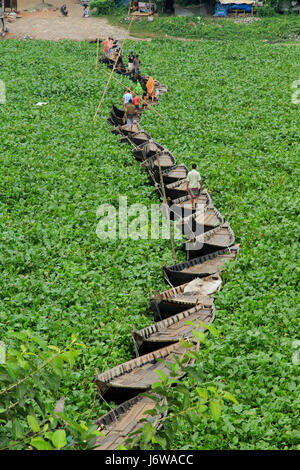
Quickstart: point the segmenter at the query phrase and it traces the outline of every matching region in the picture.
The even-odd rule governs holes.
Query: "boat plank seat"
[[[213,304],[209,307],[197,306],[185,311],[172,316],[138,331],[133,331],[132,334],[135,345],[140,354],[149,352],[158,348],[161,344],[165,345],[179,341],[182,337],[189,338],[192,336],[192,331],[195,327],[192,325],[187,325],[186,322],[190,321],[197,325],[200,322],[205,324],[213,322],[215,317],[214,312],[214,306]],[[200,330],[205,330],[205,326],[201,326]]]
[[[188,169],[185,164],[181,164],[173,167],[162,172],[163,179],[165,184],[168,184],[176,182],[179,180],[184,179],[186,178],[188,171]]]
[[[140,129],[135,132],[130,133],[130,142],[134,145],[139,146],[146,143],[150,140],[151,140],[151,136],[148,133],[141,129]],[[121,140],[121,142],[127,141],[126,137],[123,137],[119,140]]]
[[[221,249],[228,248],[233,245],[235,238],[234,233],[231,228],[229,223],[226,222],[211,230],[201,235],[196,237],[185,244],[185,248],[188,253],[189,259],[193,259],[205,254],[212,253]]]
[[[188,239],[190,239],[196,235],[194,234],[202,234],[202,233],[218,226],[225,222],[221,214],[214,206],[210,205],[204,206],[198,208],[195,213],[188,216],[184,218],[180,218],[176,220],[176,226],[177,226]],[[177,212],[176,210],[176,214],[174,214],[175,220],[176,218]]]
[[[170,362],[175,362],[174,355],[181,356],[185,353],[185,348],[181,346],[179,342],[167,346],[158,350],[129,361],[123,364],[101,374],[96,374],[96,381],[100,395],[107,400],[114,399],[125,401],[124,397],[131,394],[136,394],[140,391],[145,391],[151,387],[152,383],[159,379],[154,370],[164,370],[168,377],[171,372],[157,359],[161,358]]]
[[[197,305],[208,306],[212,305],[212,299],[208,297],[220,289],[222,282],[218,272],[210,276],[203,277],[197,281],[197,287],[195,287],[195,291],[189,291],[190,288],[195,286],[195,280],[173,288],[161,293],[150,294],[150,301],[151,309],[158,318],[162,319],[168,316],[170,316],[188,309]]]
[[[96,421],[99,431],[103,433],[105,437],[98,437],[95,450],[117,450],[119,445],[125,442],[128,436],[128,434],[140,428],[144,424],[139,421],[146,416],[145,411],[153,409],[155,406],[155,402],[149,398],[139,396],[119,406]]]
[[[190,196],[186,195],[177,199],[172,200],[172,210],[177,212],[173,215],[176,219],[178,218],[182,219],[193,215],[192,204]],[[200,194],[198,201],[198,206],[212,206],[211,198],[207,190],[203,190]]]

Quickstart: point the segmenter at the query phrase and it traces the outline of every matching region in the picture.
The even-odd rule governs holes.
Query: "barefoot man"
[[[196,169],[197,167],[198,166],[194,163],[192,166],[192,170],[188,173],[187,178],[187,190],[191,198],[192,206],[192,210],[194,210],[197,205],[201,187],[201,177],[199,173]]]

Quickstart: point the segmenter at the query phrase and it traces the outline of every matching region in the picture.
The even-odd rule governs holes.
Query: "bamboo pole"
[[[94,116],[93,118],[93,122],[94,121],[100,109],[102,104],[107,91],[109,85],[115,68],[115,63],[111,73],[108,81],[107,82],[105,89],[103,93],[100,101]]]
[[[98,65],[99,49],[99,36],[97,39],[97,48],[96,63],[96,70],[98,69]]]
[[[93,122],[95,120],[98,113],[100,109],[107,91],[109,85],[114,72],[119,58],[123,47],[124,41],[125,43],[125,37],[122,42],[119,50],[118,55],[115,60],[111,73],[105,88],[94,116],[93,118]],[[133,20],[133,16],[132,18],[129,25],[128,32],[129,34],[130,28]]]

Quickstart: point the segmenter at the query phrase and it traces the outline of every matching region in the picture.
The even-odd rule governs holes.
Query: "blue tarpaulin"
[[[128,6],[129,2],[129,0],[117,0],[117,7],[120,8],[122,4],[126,6]]]
[[[248,4],[239,4],[231,3],[229,4],[216,4],[214,17],[215,16],[222,17],[226,16],[233,10],[242,10],[246,12],[251,12],[252,5]]]

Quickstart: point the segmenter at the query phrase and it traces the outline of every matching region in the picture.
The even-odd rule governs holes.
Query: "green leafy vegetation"
[[[90,5],[90,6],[93,10],[94,7],[96,10],[97,15],[102,15],[109,14],[115,7],[115,0],[93,0]]]
[[[278,41],[289,39],[293,40],[299,38],[300,32],[299,15],[277,15],[274,17],[267,16],[268,8],[262,11],[263,18],[254,17],[250,23],[244,23],[239,20],[236,24],[234,18],[211,18],[192,16],[185,17],[167,16],[163,15],[150,22],[146,19],[140,19],[133,22],[130,30],[132,34],[143,37],[151,36],[165,38],[166,36],[177,38],[188,38],[202,40],[204,39],[214,41],[238,39],[248,41],[252,39]],[[109,21],[113,24],[127,27],[130,21],[126,19],[124,13],[115,12],[108,16]]]
[[[0,41],[0,79],[6,82],[7,104],[0,107],[2,137],[0,142],[1,162],[0,196],[1,220],[0,260],[1,264],[0,297],[1,340],[11,347],[8,331],[31,330],[62,350],[73,332],[86,347],[79,350],[76,363],[47,401],[53,405],[63,393],[66,397],[66,411],[77,421],[96,418],[108,408],[95,397],[94,369],[107,369],[131,358],[134,353],[130,337],[132,327],[141,328],[154,322],[148,303],[149,289],[165,290],[160,270],[163,263],[173,264],[169,240],[100,240],[96,235],[96,208],[103,203],[118,205],[118,195],[127,195],[129,204],[143,203],[149,206],[159,200],[126,144],[119,143],[106,120],[112,103],[121,105],[123,90],[113,81],[96,122],[92,118],[106,84],[107,76],[102,65],[95,71],[95,44],[63,42]],[[142,57],[142,73],[149,73],[169,86],[169,93],[161,98],[158,109],[164,120],[149,110],[143,117],[143,127],[159,142],[167,146],[179,163],[198,163],[203,180],[216,206],[230,223],[242,248],[237,261],[226,266],[222,275],[224,285],[216,300],[216,324],[221,333],[219,338],[212,337],[198,367],[205,379],[235,396],[240,404],[224,405],[221,420],[208,419],[207,426],[185,424],[174,433],[173,448],[216,449],[295,449],[299,443],[297,427],[299,411],[298,369],[294,345],[298,330],[296,288],[299,274],[296,252],[298,194],[296,157],[299,153],[299,107],[291,102],[291,85],[299,76],[300,49],[287,43],[273,44],[252,40],[236,41],[179,42],[175,41],[125,42],[128,52],[132,49]],[[177,246],[178,261],[185,258]],[[49,103],[41,108],[35,105],[40,101]]]
[[[168,362],[161,360],[169,370],[170,378],[162,371],[156,370],[160,380],[152,384],[151,392],[142,394],[155,402],[155,408],[145,412],[146,417],[141,420],[146,423],[135,432],[129,434],[126,444],[130,449],[135,448],[144,450],[155,449],[171,449],[178,429],[182,430],[188,427],[192,436],[195,428],[205,428],[210,419],[217,423],[220,419],[225,401],[229,401],[238,405],[239,404],[233,395],[220,387],[215,387],[213,383],[208,383],[198,365],[202,362],[202,347],[208,347],[207,335],[199,328],[205,325],[202,322],[196,323],[190,322],[194,327],[192,341],[181,340],[181,345],[187,350],[181,359],[175,356],[175,362]],[[207,324],[205,326],[211,335],[218,336],[218,332],[213,325]],[[195,350],[193,340],[200,344],[200,351]],[[183,382],[179,379],[184,373],[188,378]],[[194,361],[193,365],[187,363]]]
[[[5,336],[9,341],[9,346],[5,360],[0,366],[0,449],[20,450],[26,448],[33,448],[40,450],[60,449],[71,446],[77,449],[86,449],[92,447],[101,434],[94,424],[87,426],[83,423],[78,424],[69,419],[64,413],[64,396],[60,399],[55,408],[51,408],[51,395],[59,388],[61,383],[74,365],[78,354],[78,347],[84,347],[84,345],[76,343],[76,337],[72,338],[67,346],[62,350],[26,330],[18,332],[8,331]],[[67,424],[68,439],[65,429],[61,428]]]
[[[148,299],[150,287],[165,288],[161,273],[162,258],[169,263],[173,260],[167,240],[100,240],[96,234],[97,220],[96,211],[100,204],[111,203],[117,208],[119,195],[128,196],[128,205],[139,202],[149,205],[158,201],[156,194],[134,159],[130,149],[111,134],[111,127],[106,120],[113,102],[122,106],[123,90],[113,81],[96,123],[92,119],[107,80],[104,66],[95,72],[95,46],[90,44],[4,41],[0,44],[1,79],[6,82],[7,104],[0,107],[2,128],[1,151],[1,257],[0,306],[1,340],[10,345],[6,330],[30,329],[41,335],[52,344],[61,347],[67,343],[72,333],[79,333],[78,338],[87,346],[79,354],[78,365],[65,379],[60,390],[53,393],[53,404],[64,393],[68,411],[87,417],[96,396],[94,369],[109,368],[131,358],[134,352],[131,336],[132,325],[141,328],[153,322],[153,317],[149,312]],[[106,405],[98,403],[92,418],[108,409]],[[49,102],[44,106],[35,106],[39,102]],[[135,282],[135,289],[130,293]]]

